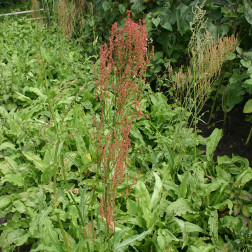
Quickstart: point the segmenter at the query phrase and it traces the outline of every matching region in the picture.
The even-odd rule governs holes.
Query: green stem
[[[218,92],[223,83],[224,79],[224,74],[222,74],[222,78],[220,83],[217,88],[214,99],[213,104],[211,108],[211,110],[208,121],[208,124],[211,122],[212,116],[213,113],[216,105],[216,103],[218,96]]]
[[[69,192],[69,194],[76,207],[81,220],[81,223],[84,229],[85,226],[85,223],[84,218],[78,205],[72,194],[72,192]]]
[[[55,148],[54,157],[54,163],[53,182],[53,187],[54,199],[53,206],[54,204],[54,209],[56,209],[57,187],[57,176],[58,162],[58,158],[57,158],[60,142],[60,134],[58,124],[56,120],[53,103],[51,97],[50,99],[50,95],[47,80],[45,75],[45,86],[47,94],[49,106],[49,110],[51,114],[52,119],[55,125],[56,136],[57,140]],[[56,214],[63,238],[64,242],[67,252],[70,252],[65,231],[62,224],[59,214]]]
[[[252,127],[251,125],[250,131],[245,144],[247,145],[249,143],[252,136]]]
[[[197,104],[196,98],[197,100],[196,91],[196,57],[197,56],[193,55],[193,84],[194,100],[194,160],[196,164],[197,156],[197,106],[196,102]],[[196,47],[196,42],[195,40],[194,47],[195,49]]]
[[[227,112],[224,112],[224,116],[223,129],[224,135],[226,131],[227,114]]]
[[[67,239],[65,230],[64,230],[60,217],[58,213],[56,214],[57,216],[58,222],[62,233],[64,242],[66,249],[67,252],[70,252]]]

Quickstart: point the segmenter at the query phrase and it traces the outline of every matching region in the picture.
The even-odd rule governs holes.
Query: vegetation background
[[[45,8],[43,12],[23,17],[18,16],[0,17],[0,130],[0,247],[2,251],[207,251],[251,251],[252,173],[251,169],[252,71],[252,7],[250,2],[229,0],[201,1],[173,0],[169,1],[155,0],[90,1],[86,0],[33,0],[29,1],[0,1],[1,13],[17,10]],[[231,138],[234,116],[239,115],[243,136],[240,140],[239,148],[245,148],[248,159],[237,155],[234,148],[226,155],[219,155],[215,152],[222,137]],[[238,142],[228,142],[234,145]]]

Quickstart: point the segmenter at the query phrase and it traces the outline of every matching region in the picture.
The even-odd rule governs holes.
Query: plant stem
[[[57,212],[56,216],[57,215],[58,222],[62,233],[64,242],[66,249],[67,252],[70,252],[67,240],[66,234],[61,221],[59,214]]]
[[[252,127],[251,125],[250,131],[245,144],[247,145],[249,143],[252,136]]]
[[[196,164],[197,154],[197,114],[196,93],[196,56],[194,53],[193,58],[193,84],[194,100],[194,160]],[[195,49],[196,47],[196,42],[195,40],[194,47]]]
[[[216,105],[216,103],[218,96],[218,92],[223,83],[224,79],[224,74],[222,74],[221,82],[219,84],[216,91],[212,107],[211,106],[211,110],[208,121],[208,124],[211,122],[212,116],[213,113]]]
[[[226,131],[226,127],[227,117],[227,112],[224,112],[224,117],[223,128],[223,132],[225,135]]]
[[[81,220],[81,223],[84,229],[85,226],[85,222],[83,216],[77,203],[72,194],[72,192],[69,192],[69,194],[76,207]]]
[[[60,131],[57,123],[52,100],[50,97],[50,95],[47,80],[45,75],[45,86],[47,94],[49,106],[49,110],[51,114],[51,116],[55,126],[56,136],[57,140],[55,148],[54,157],[54,163],[53,182],[53,187],[54,199],[53,206],[54,204],[54,209],[56,209],[57,187],[57,179],[58,159],[58,153],[60,142]],[[57,212],[57,219],[60,227],[64,242],[67,252],[70,252],[65,231],[62,224],[59,214]]]

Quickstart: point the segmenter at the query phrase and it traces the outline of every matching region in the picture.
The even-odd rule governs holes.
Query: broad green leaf
[[[135,1],[131,8],[131,9],[133,13],[133,15],[137,14],[143,11],[146,7],[146,5],[143,5],[141,1]]]
[[[181,183],[179,187],[178,196],[180,198],[186,198],[188,183],[189,183],[188,181],[190,173],[189,172],[185,172],[183,176],[182,182]]]
[[[153,61],[157,61],[159,59],[163,57],[163,52],[155,52],[155,53],[152,59]],[[154,102],[153,104],[155,104]],[[153,95],[152,94],[152,96],[153,96]]]
[[[141,233],[141,234],[136,235],[126,239],[126,240],[119,244],[115,246],[114,247],[114,251],[116,251],[125,247],[128,247],[129,245],[133,246],[137,241],[141,241],[148,235],[152,232],[152,228],[151,228],[146,231]]]
[[[252,180],[252,172],[251,168],[249,168],[247,169],[240,174],[237,178],[234,184],[234,186],[243,186],[251,180]]]
[[[244,200],[247,201],[251,202],[252,200],[252,194],[244,190],[242,190],[239,195],[239,198]]]
[[[232,212],[233,208],[233,202],[230,200],[229,199],[225,200],[226,201],[220,203],[213,206],[214,209],[219,210],[220,210],[226,207],[227,206],[228,206],[229,212],[230,216],[231,215],[233,211]]]
[[[189,11],[189,7],[182,3],[176,8],[176,17],[178,30],[182,36],[183,35],[184,35],[186,31],[190,29],[190,25],[187,19],[186,18]]]
[[[137,196],[137,201],[142,211],[143,218],[144,218],[148,226],[150,222],[151,212],[151,201],[149,193],[145,185],[142,181],[139,181],[135,187],[135,196]]]
[[[112,243],[113,241],[114,247],[115,247],[119,245],[122,238],[124,234],[130,230],[130,228],[125,228],[118,231],[116,231],[112,238]]]
[[[56,246],[53,245],[49,246],[48,246],[41,244],[40,243],[36,249],[32,249],[31,252],[39,252],[43,251],[50,252],[59,252],[59,251]]]
[[[29,103],[29,104],[32,103],[32,100],[28,97],[18,92],[16,92],[17,96],[17,99],[21,101]]]
[[[192,211],[190,203],[187,199],[180,198],[174,202],[170,203],[171,204],[167,207],[166,212],[169,216],[180,216],[189,212],[189,213],[193,213],[193,209]]]
[[[154,172],[155,182],[154,191],[151,198],[151,209],[152,209],[156,208],[158,203],[160,203],[161,196],[163,187],[162,184],[162,182],[159,176]]]
[[[240,61],[243,66],[247,68],[249,68],[251,65],[251,60],[247,60],[241,59],[241,61]]]
[[[1,144],[0,147],[0,151],[4,150],[8,148],[13,149],[11,150],[16,150],[15,145],[9,142],[5,142]]]
[[[41,182],[44,184],[48,184],[50,182],[53,175],[53,168],[54,167],[50,166],[46,168],[43,172],[41,176]]]
[[[153,24],[157,27],[158,26],[160,22],[160,18],[158,17],[154,18],[152,18],[152,20]]]
[[[209,137],[207,141],[206,150],[206,154],[208,162],[209,161],[212,159],[214,152],[222,136],[222,130],[217,128],[215,128],[211,135]]]
[[[109,10],[112,6],[112,2],[110,1],[104,1],[102,4],[102,6],[104,10],[105,11]]]
[[[210,234],[212,238],[213,243],[216,244],[217,244],[218,240],[218,215],[217,210],[210,212],[210,216],[208,222]]]
[[[213,249],[217,248],[213,245],[209,244],[205,244],[205,245],[198,246],[196,247],[192,245],[191,245],[187,251],[188,252],[210,252],[215,250]]]
[[[11,196],[1,196],[0,199],[0,209],[3,209],[11,203],[12,201],[10,197]]]
[[[160,21],[160,23],[161,27],[169,31],[172,31],[173,30],[171,24],[170,24],[168,15],[162,15]]]
[[[119,3],[118,8],[121,14],[125,14],[126,10],[126,4],[120,4]]]
[[[7,238],[6,236],[8,244],[12,244],[13,243],[15,244],[21,241],[20,238],[21,237],[23,237],[26,233],[27,232],[23,229],[19,229],[15,230],[12,230],[12,231],[8,233]]]
[[[19,247],[27,242],[27,241],[30,236],[30,234],[28,233],[24,233],[23,235],[19,236],[15,243],[16,243],[16,246]]]
[[[251,26],[252,24],[252,9],[249,4],[247,0],[244,0],[245,10],[245,17],[247,21]]]
[[[235,232],[240,229],[243,225],[243,224],[240,218],[232,216],[225,216],[219,219],[219,227],[231,229],[230,230],[233,232]]]
[[[210,195],[210,193],[217,190],[218,189],[222,189],[220,188],[224,189],[227,184],[228,186],[228,182],[222,179],[217,178],[212,181],[212,183],[202,185],[202,188],[206,189],[205,190],[206,195]]]
[[[244,106],[243,111],[243,113],[252,113],[252,99],[249,99]]]
[[[26,152],[23,151],[22,153],[28,160],[32,161],[35,166],[35,168],[36,168],[41,171],[44,171],[48,166],[39,156],[30,151]]]
[[[197,225],[194,224],[189,222],[186,222],[182,220],[177,218],[173,218],[174,221],[178,224],[181,229],[182,231],[183,229],[186,233],[197,232],[206,233],[202,228]]]
[[[4,182],[8,182],[14,185],[22,187],[24,186],[24,178],[22,176],[14,174],[8,174],[4,176],[1,180],[2,184]]]
[[[179,240],[171,231],[167,229],[163,229],[162,232],[162,233],[164,236],[167,243],[169,243],[173,241],[179,241]]]
[[[24,92],[28,91],[34,93],[42,99],[45,100],[47,99],[47,96],[41,92],[41,90],[37,88],[33,87],[26,87],[23,89],[23,93]]]

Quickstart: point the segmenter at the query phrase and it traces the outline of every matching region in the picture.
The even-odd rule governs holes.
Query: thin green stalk
[[[220,83],[217,88],[214,99],[213,104],[211,108],[211,110],[208,121],[208,124],[211,122],[212,116],[213,113],[216,105],[216,103],[218,96],[218,92],[223,83],[224,78],[224,74],[222,74],[222,78]]]
[[[224,135],[226,131],[225,128],[226,130],[227,116],[227,112],[224,112],[224,116],[223,129]]]
[[[59,213],[55,214],[57,215],[58,222],[62,233],[64,242],[66,249],[67,252],[70,252],[67,240],[66,234],[64,229],[60,218]]]
[[[250,131],[245,144],[247,145],[249,143],[252,136],[252,127],[251,125]]]
[[[72,194],[72,192],[68,192],[77,209],[79,215],[81,220],[81,223],[84,229],[85,226],[85,223],[84,218],[78,205]]]
[[[193,56],[193,84],[194,100],[194,160],[196,164],[197,154],[197,109],[196,98],[197,100],[196,93],[196,62],[195,53]],[[196,48],[196,41],[195,39],[194,48]]]
[[[57,189],[57,176],[58,162],[58,158],[57,158],[60,142],[60,134],[59,130],[58,123],[57,123],[52,100],[50,97],[47,80],[45,75],[45,86],[47,94],[49,106],[49,110],[51,114],[52,118],[53,122],[54,120],[56,134],[57,140],[55,148],[54,157],[54,162],[53,181],[53,185],[54,201],[53,206],[54,204],[54,210],[56,207]],[[57,215],[57,219],[60,227],[64,242],[67,252],[70,252],[67,239],[64,228],[63,227],[59,214],[55,214]]]

